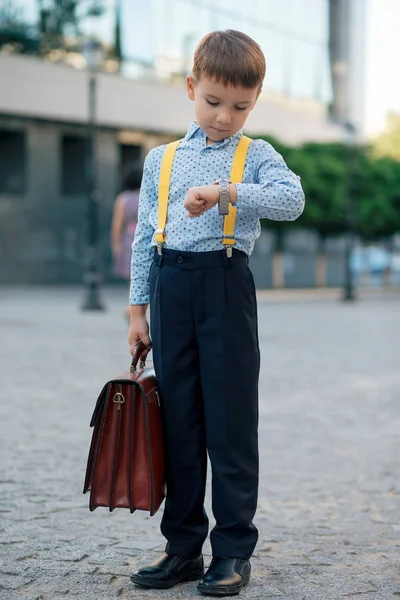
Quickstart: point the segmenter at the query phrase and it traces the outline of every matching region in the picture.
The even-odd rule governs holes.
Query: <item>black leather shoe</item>
[[[233,595],[238,594],[245,585],[249,582],[251,569],[250,561],[245,559],[224,557],[214,557],[207,572],[199,584],[197,588],[200,593],[206,595],[218,596]]]
[[[172,587],[178,583],[185,581],[194,581],[200,579],[204,573],[204,564],[202,554],[195,558],[189,558],[178,556],[168,555],[167,553],[163,553],[160,558],[148,566],[135,571],[130,578],[133,583],[149,588],[167,589]]]

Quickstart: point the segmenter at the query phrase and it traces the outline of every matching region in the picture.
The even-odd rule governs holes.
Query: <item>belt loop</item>
[[[221,255],[223,267],[225,268],[232,267],[232,258],[231,258],[232,254],[230,253],[228,253],[228,249],[226,246],[222,251]],[[230,254],[231,254],[231,256],[229,256]]]
[[[159,252],[159,250],[157,246],[155,246],[154,249],[154,263],[159,267],[161,267],[163,260],[163,251]]]
[[[225,250],[228,261],[229,266],[232,267],[232,249],[233,251],[232,245],[228,245]]]
[[[158,257],[158,263],[160,267],[162,266],[163,258],[163,243],[158,243],[156,249]]]
[[[232,254],[233,256],[233,250],[232,245],[228,245],[230,246],[226,246],[225,253],[226,251],[227,262],[230,268],[231,267],[233,266]]]

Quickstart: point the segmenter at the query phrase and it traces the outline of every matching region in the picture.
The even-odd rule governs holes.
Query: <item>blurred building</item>
[[[107,279],[110,270],[109,229],[112,208],[123,166],[142,159],[152,147],[184,134],[193,113],[183,87],[184,77],[190,69],[193,51],[198,40],[210,30],[232,28],[243,30],[259,42],[267,57],[267,76],[263,94],[246,127],[248,135],[270,135],[288,144],[341,139],[340,129],[328,120],[328,108],[332,99],[328,43],[329,29],[327,0],[253,0],[246,5],[236,0],[155,0],[141,4],[127,0],[82,0],[79,4],[81,12],[64,15],[52,11],[53,1],[15,0],[14,5],[22,10],[8,16],[8,30],[18,32],[20,42],[0,36],[0,79],[2,86],[0,99],[0,282],[80,282],[85,233],[87,184],[86,168],[88,105],[88,78],[79,50],[79,39],[94,36],[101,40],[107,53],[103,72],[98,75],[98,91],[96,104],[98,176],[103,271]],[[44,49],[40,41],[50,30],[49,45],[54,41],[55,31],[64,33],[64,48]]]
[[[362,142],[368,137],[368,128],[366,120],[367,114],[366,73],[367,8],[367,0],[329,0],[329,46],[332,80],[332,98],[330,111],[332,119],[339,124],[344,125],[349,124],[354,128],[357,139]]]

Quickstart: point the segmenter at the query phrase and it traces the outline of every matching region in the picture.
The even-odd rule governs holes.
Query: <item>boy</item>
[[[250,577],[250,559],[257,541],[257,530],[252,522],[256,510],[258,483],[258,393],[259,355],[255,287],[247,262],[260,231],[259,218],[294,221],[304,210],[304,197],[299,178],[288,169],[280,155],[265,141],[253,140],[248,149],[242,182],[235,185],[228,181],[235,151],[242,137],[241,130],[260,93],[265,74],[265,58],[258,44],[241,32],[229,30],[210,33],[201,40],[195,52],[192,75],[186,81],[188,97],[194,102],[196,121],[192,122],[173,159],[165,237],[158,232],[158,187],[165,146],[153,149],[146,158],[139,207],[139,220],[132,248],[130,351],[141,339],[149,351],[152,346],[155,369],[162,396],[166,443],[167,475],[167,494],[161,529],[167,540],[166,552],[150,566],[138,570],[131,577],[132,581],[146,587],[169,588],[182,581],[199,579],[198,592],[210,595],[233,595],[239,593]],[[212,468],[212,506],[216,524],[210,535],[213,559],[204,577],[202,547],[208,532],[208,519],[203,507],[206,480],[207,450]],[[233,248],[222,244],[227,201],[237,209]],[[145,311],[150,300],[151,343]]]

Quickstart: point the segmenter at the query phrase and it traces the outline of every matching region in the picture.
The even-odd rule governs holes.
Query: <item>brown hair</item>
[[[202,74],[220,83],[248,88],[261,87],[265,76],[266,67],[264,55],[259,45],[247,35],[239,31],[231,30],[210,32],[199,43],[194,53],[193,76],[195,80],[200,80]]]

